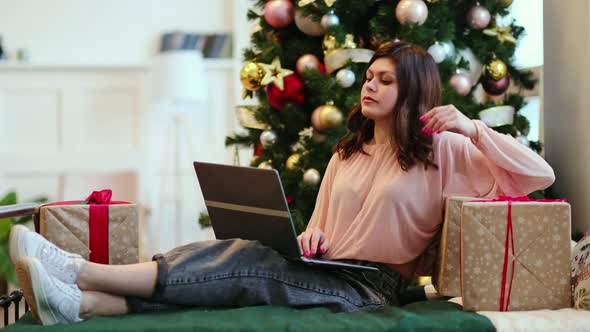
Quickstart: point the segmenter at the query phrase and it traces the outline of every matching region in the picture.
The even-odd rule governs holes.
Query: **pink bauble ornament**
[[[299,30],[300,30],[307,35],[314,36],[321,36],[324,34],[325,30],[321,24],[319,20],[317,21],[310,17],[303,14],[301,10],[297,10],[294,17],[295,23]]]
[[[320,119],[320,108],[316,108],[312,113],[311,117],[311,121],[312,125],[316,131],[320,132],[325,129],[321,126]]]
[[[468,76],[462,73],[456,73],[451,77],[450,82],[450,83],[453,87],[459,96],[467,96],[471,90],[472,84],[472,83]]]
[[[288,0],[270,0],[265,6],[263,11],[265,20],[274,28],[283,28],[289,25],[293,21],[295,12],[293,4]]]
[[[399,22],[404,25],[413,24],[422,25],[426,20],[428,16],[428,9],[425,3],[421,0],[403,0],[398,3],[396,9],[396,17]]]
[[[467,22],[470,27],[474,29],[479,30],[486,28],[490,22],[491,18],[490,11],[489,13],[488,9],[480,5],[472,7],[468,12],[467,17]]]
[[[301,75],[304,71],[309,69],[318,71],[320,67],[320,62],[319,60],[315,55],[311,54],[305,54],[298,59],[296,63],[296,69],[299,75]]]

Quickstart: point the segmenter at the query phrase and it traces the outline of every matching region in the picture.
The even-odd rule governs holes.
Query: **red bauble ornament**
[[[276,109],[281,110],[287,102],[294,102],[301,105],[304,101],[304,88],[303,83],[299,77],[295,74],[291,74],[284,78],[284,89],[281,91],[274,83],[267,86],[266,91],[268,96],[269,104]]]
[[[510,84],[510,77],[508,73],[507,73],[504,78],[500,79],[501,80],[496,81],[490,78],[486,78],[482,75],[480,79],[483,88],[488,94],[493,95],[500,95],[504,93],[508,88]]]
[[[255,144],[254,147],[254,156],[262,156],[263,154],[263,145],[261,144]]]
[[[293,201],[293,198],[289,196],[286,196],[286,199],[289,206]]]

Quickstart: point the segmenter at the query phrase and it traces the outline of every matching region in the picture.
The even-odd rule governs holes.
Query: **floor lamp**
[[[172,50],[158,55],[154,64],[153,73],[153,95],[156,108],[169,127],[167,136],[174,138],[164,146],[165,151],[171,152],[173,175],[173,199],[175,228],[174,233],[174,246],[181,245],[182,213],[183,209],[182,182],[183,170],[191,166],[181,164],[183,153],[190,155],[193,150],[190,137],[191,131],[188,127],[191,121],[187,120],[192,115],[202,111],[206,112],[207,93],[206,88],[206,77],[202,52],[195,50]],[[164,175],[159,189],[164,189]]]

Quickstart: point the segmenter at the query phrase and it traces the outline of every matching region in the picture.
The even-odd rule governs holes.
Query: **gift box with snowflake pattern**
[[[539,201],[501,201],[497,202],[474,201],[464,203],[462,209],[461,239],[462,291],[464,310],[475,311],[509,311],[565,308],[572,306],[572,299],[570,251],[571,221],[569,204],[562,201],[543,202]]]
[[[445,296],[457,297],[461,295],[460,270],[460,245],[461,209],[464,202],[471,200],[476,200],[476,198],[456,196],[451,196],[446,199],[444,219],[433,278],[433,283],[438,293]]]
[[[104,264],[130,264],[139,262],[138,229],[138,210],[136,204],[125,202],[110,201],[109,189],[93,193],[97,200],[91,195],[86,201],[72,201],[52,203],[41,207],[39,213],[40,233],[47,239],[66,251],[79,254],[84,258],[91,261]]]

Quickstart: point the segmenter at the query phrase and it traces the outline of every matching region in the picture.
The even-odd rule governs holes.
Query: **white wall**
[[[198,32],[227,32],[232,30],[232,0],[174,0],[170,1],[148,0],[0,0],[0,33],[4,40],[3,44],[12,55],[19,48],[24,48],[29,51],[32,62],[38,63],[93,64],[142,64],[149,61],[159,46],[159,37],[162,32],[175,29]]]
[[[557,178],[555,186],[559,195],[568,199],[572,207],[572,223],[575,230],[587,232],[590,228],[590,153],[590,131],[587,126],[590,121],[590,113],[588,109],[590,102],[589,88],[590,66],[590,12],[590,1],[586,0],[568,2],[544,0],[544,26],[545,44],[544,55],[546,80],[544,84],[545,134],[545,154],[548,161],[554,168]]]
[[[515,0],[510,8],[511,14],[504,19],[508,22],[514,18],[517,24],[525,28],[525,35],[519,40],[515,54],[515,66],[518,68],[527,68],[543,66],[543,0]]]

